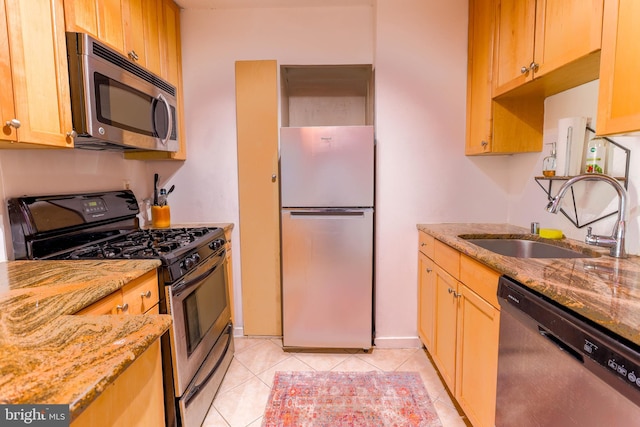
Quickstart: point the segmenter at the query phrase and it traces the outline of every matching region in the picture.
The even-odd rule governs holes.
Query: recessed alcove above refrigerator
[[[330,126],[358,126],[374,124],[374,73],[372,64],[358,64],[356,65],[281,65],[280,69],[281,85],[281,127]]]

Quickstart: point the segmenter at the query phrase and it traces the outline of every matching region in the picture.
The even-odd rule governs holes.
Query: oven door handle
[[[188,281],[184,280],[175,285],[171,286],[171,291],[173,296],[179,296],[186,291],[192,287],[200,284],[204,280],[212,274],[223,264],[226,251],[220,255],[222,260],[218,262],[211,268],[204,273]]]

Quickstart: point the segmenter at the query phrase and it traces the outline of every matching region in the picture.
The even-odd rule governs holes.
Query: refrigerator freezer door
[[[346,126],[344,127],[321,127],[281,128],[280,141],[281,167],[281,198],[282,206],[288,208],[311,207],[373,207],[374,189],[374,134],[372,126]]]
[[[373,284],[372,278],[373,222],[373,209],[358,210],[282,210],[283,248],[283,344],[288,347],[342,348],[370,348],[372,343],[372,306]]]

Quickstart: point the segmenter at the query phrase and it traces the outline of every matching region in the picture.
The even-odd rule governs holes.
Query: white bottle
[[[584,172],[587,173],[597,173],[606,174],[608,170],[606,170],[608,150],[608,143],[606,139],[599,137],[595,137],[589,141],[586,152]]]

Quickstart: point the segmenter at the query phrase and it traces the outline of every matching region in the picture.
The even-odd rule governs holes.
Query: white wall
[[[0,200],[25,195],[41,195],[113,190],[123,189],[125,179],[129,182],[131,189],[140,201],[150,193],[152,186],[152,174],[148,173],[147,165],[141,161],[123,159],[122,153],[79,150],[17,149],[19,150],[0,150]],[[4,236],[5,245],[0,244],[0,260],[13,259],[13,254],[9,224],[5,207],[0,212],[1,219],[0,242]]]
[[[376,124],[378,149],[376,249],[376,345],[391,346],[415,343],[417,317],[417,237],[416,224],[439,222],[505,222],[507,210],[506,187],[508,167],[507,158],[468,158],[464,156],[466,100],[467,1],[378,0],[376,17]]]

